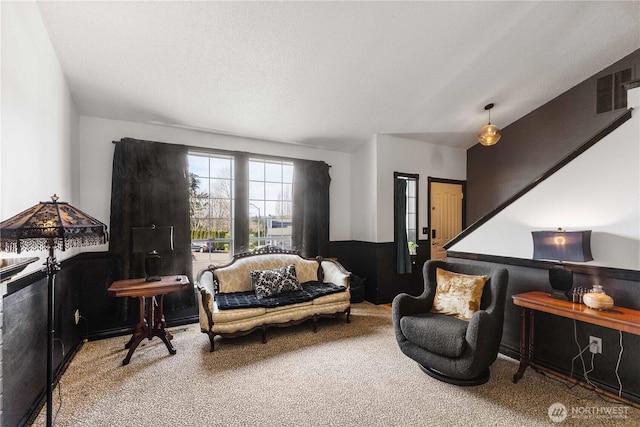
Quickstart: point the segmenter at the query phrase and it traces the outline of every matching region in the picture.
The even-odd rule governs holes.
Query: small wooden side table
[[[129,349],[128,354],[122,362],[122,366],[128,364],[134,351],[144,338],[151,339],[156,336],[164,342],[170,354],[175,354],[176,350],[170,342],[173,337],[166,329],[166,324],[163,312],[163,296],[168,293],[185,289],[189,284],[188,276],[182,275],[162,276],[160,281],[146,282],[144,278],[121,280],[112,283],[107,291],[109,296],[118,297],[137,297],[139,301],[139,320],[135,327],[134,334],[124,348]],[[155,301],[158,305],[156,310],[154,306]]]

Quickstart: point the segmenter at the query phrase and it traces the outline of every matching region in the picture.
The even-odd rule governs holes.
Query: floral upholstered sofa
[[[262,341],[266,343],[266,330],[272,326],[281,327],[300,323],[312,318],[315,333],[317,318],[346,314],[346,323],[350,322],[350,295],[349,286],[350,274],[335,260],[321,258],[311,259],[302,257],[296,252],[267,247],[257,251],[235,255],[231,263],[219,267],[211,266],[198,272],[195,285],[198,301],[201,332],[208,334],[212,351],[214,351],[214,336],[234,337],[248,334],[259,329],[262,333]]]

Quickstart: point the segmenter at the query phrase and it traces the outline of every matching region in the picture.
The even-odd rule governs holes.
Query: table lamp
[[[150,227],[136,227],[132,228],[132,238],[133,246],[132,251],[140,253],[142,252],[146,253],[144,265],[145,273],[145,280],[148,282],[161,280],[160,274],[161,262],[161,258],[158,251],[169,251],[173,250],[173,226],[166,226],[158,227],[153,225]]]
[[[570,293],[573,283],[573,273],[562,264],[563,261],[584,262],[593,260],[590,243],[591,235],[591,230],[577,231],[566,231],[561,229],[554,231],[532,231],[534,248],[533,259],[540,260],[558,261],[561,264],[557,264],[549,270],[549,281],[553,291],[550,296],[558,299],[569,300],[573,299]]]
[[[0,251],[5,252],[16,252],[48,249],[48,255],[44,270],[48,279],[48,339],[47,343],[46,426],[52,426],[52,395],[54,378],[53,361],[55,275],[60,268],[55,256],[55,248],[65,251],[68,247],[76,247],[103,244],[108,241],[107,226],[99,221],[64,202],[58,202],[59,197],[54,194],[51,202],[42,202],[0,223]]]

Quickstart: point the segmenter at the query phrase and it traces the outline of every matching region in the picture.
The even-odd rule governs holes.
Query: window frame
[[[249,249],[265,245],[276,246],[286,248],[291,248],[292,242],[293,178],[294,162],[290,160],[275,159],[271,158],[266,159],[259,156],[250,156],[248,160],[249,164],[249,190],[248,194],[249,232]],[[272,235],[268,232],[273,221],[276,220],[283,224],[286,217],[285,212],[288,212],[289,221],[288,234]],[[257,236],[251,236],[251,224],[254,216],[250,215],[253,208],[258,211],[257,227],[258,226]],[[261,177],[252,176],[252,164],[262,163],[264,166]],[[267,166],[279,166],[279,180],[269,176]],[[269,205],[274,203],[276,207],[279,203],[281,212],[280,216],[270,213]],[[270,197],[269,187],[274,188],[279,186],[279,197]],[[251,184],[262,184],[261,198],[251,190],[257,186]],[[260,220],[264,218],[264,234],[260,236],[262,225]],[[290,167],[290,173],[286,173],[286,167]],[[285,226],[279,228],[285,231]]]
[[[419,239],[419,174],[398,172],[394,172],[394,242],[398,242],[397,230],[395,226],[398,222],[396,211],[395,202],[397,195],[395,182],[399,179],[404,179],[410,182],[415,182],[415,220],[413,225],[415,228],[415,240],[411,240],[410,237],[409,230],[414,230],[409,225],[408,217],[410,213],[409,206],[409,202],[410,198],[408,193],[406,196],[407,198],[406,215],[407,215],[405,227],[407,234],[407,242],[414,242],[417,246]],[[407,185],[407,194],[409,191],[409,185]]]
[[[232,236],[229,251],[230,258],[237,254],[250,250],[251,244],[251,239],[249,233],[250,214],[249,203],[250,198],[249,189],[249,164],[250,160],[257,160],[267,162],[291,164],[294,169],[296,159],[280,156],[276,156],[228,150],[212,149],[206,149],[195,147],[189,147],[188,152],[188,156],[223,157],[228,157],[232,159],[233,164],[231,197],[232,229]],[[293,179],[291,179],[291,209],[293,211]],[[289,247],[291,244],[291,236],[289,236]]]

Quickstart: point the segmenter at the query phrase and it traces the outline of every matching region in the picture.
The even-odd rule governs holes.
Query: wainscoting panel
[[[25,422],[24,417],[32,411],[40,394],[44,391],[46,383],[47,313],[47,281],[42,274],[38,274],[33,283],[17,292],[4,296],[3,363],[3,426],[16,426]]]
[[[407,293],[418,296],[423,290],[422,267],[428,256],[428,242],[419,241],[418,253],[415,260],[412,273],[400,275],[395,272],[395,246],[393,242],[377,243],[358,241],[342,241],[338,242],[331,242],[331,255],[336,258],[347,270],[360,277],[366,278],[365,285],[365,300],[377,304],[390,303],[398,293]]]

